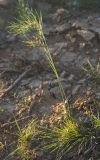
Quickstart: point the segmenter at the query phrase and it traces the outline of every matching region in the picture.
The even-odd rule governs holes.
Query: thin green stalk
[[[50,51],[46,42],[45,37],[44,37],[44,34],[42,34],[42,37],[43,37],[43,42],[45,47],[43,48],[44,49],[45,54],[48,60],[48,61],[57,79],[58,79],[58,83],[59,83],[60,94],[61,93],[61,95],[63,102],[65,106],[65,109],[67,109],[68,110],[68,102],[64,91],[64,89],[62,85],[60,77],[60,78],[57,70],[53,61]],[[67,101],[67,104],[66,101]],[[66,105],[67,105],[67,106]],[[66,108],[67,107],[67,108]]]

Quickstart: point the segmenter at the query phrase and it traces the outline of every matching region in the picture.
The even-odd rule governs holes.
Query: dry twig
[[[5,90],[2,94],[1,96],[0,94],[0,99],[4,98],[4,96],[10,92],[10,91],[16,87],[17,84],[18,86],[18,84],[23,78],[24,77],[28,74],[27,73],[33,68],[30,66],[28,66],[26,70],[20,75],[19,76],[14,82],[15,83],[13,83],[6,89]]]

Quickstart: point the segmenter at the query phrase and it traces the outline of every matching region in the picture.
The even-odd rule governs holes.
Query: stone
[[[7,111],[10,113],[14,113],[13,112],[16,108],[16,104],[10,103],[6,103],[8,104],[1,104],[0,109],[0,110],[4,109],[2,110]]]
[[[45,35],[49,35],[51,33],[56,33],[54,32],[63,33],[69,31],[71,26],[69,25],[71,24],[66,23],[65,24],[57,25],[53,25],[49,27],[45,24],[43,28],[43,31]]]
[[[59,48],[57,47],[61,48],[59,49],[66,48],[67,47],[67,43],[65,42],[57,42],[59,43],[55,43],[55,47]]]
[[[31,89],[36,88],[37,88],[42,84],[41,80],[37,79],[33,80],[29,85],[29,86]]]
[[[6,38],[7,42],[12,42],[16,41],[16,35],[7,35]]]
[[[76,54],[72,52],[64,52],[66,53],[62,53],[60,60],[65,66],[69,63],[74,61],[76,57]]]
[[[71,75],[67,78],[68,81],[72,81],[73,80],[75,76],[73,74],[69,74]]]
[[[41,61],[42,58],[43,60],[43,55],[44,55],[40,49],[38,49],[34,48],[30,50],[29,48],[25,49],[18,50],[18,54],[20,52],[22,53],[18,56],[21,57],[22,55],[22,59],[24,56],[26,60],[31,61],[35,61],[33,62],[37,61]],[[17,52],[17,51],[16,50],[16,52]]]
[[[80,49],[83,49],[86,45],[86,43],[82,42],[83,43],[79,43],[80,47]]]
[[[82,57],[82,55],[79,55],[75,61],[76,66],[78,67],[82,67],[87,64],[87,57]]]
[[[30,78],[26,78],[28,79],[25,79],[21,81],[21,85],[23,85],[24,86],[29,84],[32,79]]]
[[[69,11],[63,8],[58,8],[60,9],[57,9],[56,13],[55,13],[51,15],[53,20],[59,22],[64,19],[64,18],[69,16]]]
[[[85,18],[85,21],[83,18],[81,22],[81,19],[80,21],[76,20],[76,21],[72,23],[72,27],[75,27],[76,29],[80,28],[83,29],[85,29],[83,28],[88,29],[88,26]]]
[[[78,91],[81,86],[80,85],[76,85],[73,89],[72,91],[72,95],[75,95]]]
[[[65,24],[59,25],[58,24],[55,28],[55,31],[60,33],[64,32],[69,31],[70,27],[71,27],[70,24],[66,23]]]
[[[25,97],[30,95],[30,90],[28,89],[26,90],[21,91],[18,93],[18,97],[21,98]]]
[[[89,41],[93,39],[95,36],[95,34],[94,33],[87,30],[77,30],[77,33],[84,38],[85,41]]]
[[[84,84],[86,80],[85,78],[81,79],[76,83],[80,84]]]
[[[47,105],[45,106],[41,106],[40,110],[40,114],[41,112],[42,114],[47,116],[48,114],[48,117],[51,113],[50,107],[47,107]]]
[[[98,93],[95,93],[96,98],[99,99],[100,99],[100,92],[96,92]]]

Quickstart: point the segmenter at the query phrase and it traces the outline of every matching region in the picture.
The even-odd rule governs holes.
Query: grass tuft
[[[37,156],[36,155],[35,149],[32,149],[31,151],[30,145],[31,147],[31,142],[34,138],[39,132],[39,130],[37,128],[37,123],[33,118],[27,125],[27,127],[22,130],[19,134],[17,149],[20,154],[22,159],[25,160],[27,160],[33,157],[33,156]]]
[[[53,127],[55,128],[50,129],[44,128],[43,133],[43,135],[41,131],[41,135],[39,137],[40,140],[43,140],[44,144],[43,142],[41,146],[39,147],[43,149],[41,150],[47,151],[56,152],[57,157],[55,158],[58,159],[62,159],[64,155],[66,155],[68,151],[70,151],[74,146],[75,148],[75,145],[79,143],[79,141],[78,137],[80,137],[80,133],[79,133],[77,124],[72,120],[67,119],[62,125],[58,127],[58,126]]]
[[[100,83],[100,65],[99,61],[97,65],[92,65],[90,61],[88,59],[87,61],[87,65],[84,67],[83,68],[84,71],[90,75],[88,76],[90,76],[95,80],[96,80],[97,83]]]
[[[62,160],[65,158],[67,158],[68,153],[74,149],[74,150],[76,153],[76,155],[82,155],[80,154],[86,155],[90,153],[96,146],[97,145],[99,144],[100,138],[98,135],[100,132],[100,119],[95,119],[95,121],[93,121],[92,119],[91,124],[86,123],[88,124],[83,123],[79,124],[74,121],[75,120],[70,119],[66,119],[61,126],[58,126],[58,125],[50,129],[46,128],[42,128],[41,134],[39,135],[38,136],[38,140],[42,140],[42,145],[38,146],[45,152],[48,152],[55,153],[56,157],[56,160]]]

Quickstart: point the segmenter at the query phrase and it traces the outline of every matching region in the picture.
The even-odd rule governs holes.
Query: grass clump
[[[41,151],[44,153],[48,153],[56,155],[55,156],[55,160],[63,160],[64,158],[68,158],[68,153],[72,152],[74,148],[75,155],[80,157],[81,155],[86,156],[89,154],[90,157],[88,158],[91,158],[91,154],[90,153],[99,146],[100,138],[100,119],[96,117],[91,117],[91,123],[86,124],[84,123],[79,124],[73,119],[67,119],[58,125],[54,125],[53,127],[47,127],[43,125],[40,125],[36,120],[32,119],[30,121],[27,125],[23,130],[21,130],[17,121],[16,119],[16,124],[19,131],[18,137],[18,141],[16,150],[11,153],[8,157],[18,153],[18,154],[22,160],[28,160],[35,159],[40,150]]]
[[[28,124],[26,128],[23,130],[19,132],[19,136],[18,141],[17,149],[20,154],[22,159],[25,160],[27,160],[31,158],[36,155],[34,148],[32,151],[30,147],[32,139],[34,139],[34,138],[39,131],[37,129],[37,124],[35,120],[33,118]]]
[[[19,132],[18,133],[18,137],[17,146],[15,150],[10,154],[9,154],[7,158],[16,154],[17,153],[22,160],[29,160],[33,158],[36,158],[37,152],[36,154],[36,150],[31,147],[31,144],[32,140],[35,140],[36,135],[40,134],[40,130],[39,132],[37,121],[33,118],[28,122],[27,126],[22,129],[20,127],[17,120],[15,118],[15,121],[17,128]]]
[[[56,126],[53,128],[49,129],[44,128],[44,129],[41,133],[41,135],[38,135],[38,139],[41,140],[43,140],[42,145],[40,145],[40,147],[43,151],[48,152],[55,153],[56,157],[55,159],[60,160],[64,160],[62,159],[67,158],[68,153],[74,149],[74,152],[76,152],[76,156],[86,155],[86,156],[98,145],[99,145],[100,138],[98,135],[99,132],[100,134],[100,119],[93,121],[93,124],[91,120],[91,124],[89,126],[84,124],[85,123],[81,124],[75,123],[75,121],[71,119],[66,119],[61,126]]]
[[[100,129],[100,118],[99,117],[95,117],[94,120],[94,124],[96,128],[99,127]]]
[[[4,145],[1,141],[0,143],[0,149],[1,151],[4,147]]]
[[[62,156],[59,154],[65,154],[66,152],[67,151],[74,147],[75,144],[71,141],[76,141],[76,137],[80,136],[79,135],[79,133],[77,129],[78,129],[77,126],[77,124],[71,120],[69,120],[69,119],[65,121],[62,126],[56,126],[52,129],[49,129],[49,130],[45,128],[44,133],[43,131],[43,135],[40,135],[39,139],[43,139],[44,140],[44,144],[41,146],[43,150],[51,150],[51,152],[57,151],[57,155]]]
[[[87,61],[87,66],[86,64],[84,68],[83,66],[83,69],[89,76],[95,80],[96,80],[97,83],[100,83],[100,65],[99,61],[97,65],[92,65],[90,61],[88,59]]]
[[[32,143],[33,140],[35,144],[36,138],[36,136],[40,134],[41,131],[39,129],[38,124],[35,118],[32,118],[22,130],[18,122],[18,120],[14,117],[15,119],[15,123],[18,131],[18,133],[16,133],[17,137],[17,141],[13,143],[16,143],[17,145],[16,144],[16,149],[14,150],[6,157],[5,158],[4,160],[8,160],[11,157],[15,158],[13,157],[16,156],[14,157],[18,156],[17,157],[22,159],[20,160],[30,160],[36,158],[37,154],[37,150],[33,147],[32,146],[31,147]],[[34,143],[33,145],[34,147]]]

